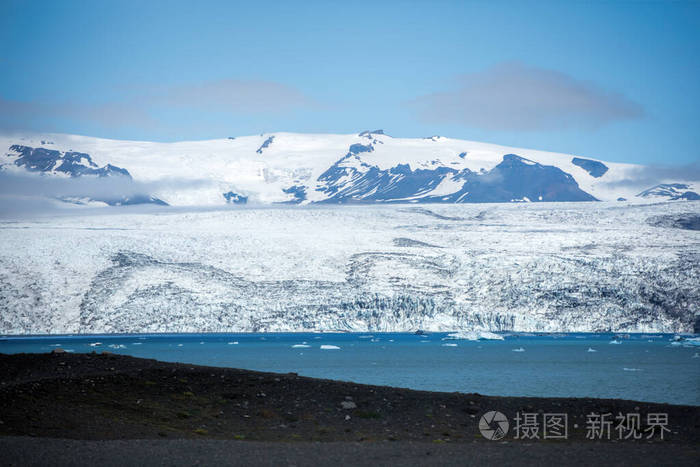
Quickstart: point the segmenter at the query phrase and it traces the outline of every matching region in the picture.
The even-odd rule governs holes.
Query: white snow
[[[490,204],[486,205],[261,207],[230,210],[164,209],[149,214],[133,208],[0,222],[0,333],[201,332],[352,331],[366,333],[389,331],[462,331],[468,340],[470,331],[583,332],[600,331],[660,333],[692,331],[692,318],[700,303],[699,231],[652,226],[646,220],[659,215],[700,214],[700,202],[633,204],[605,203]],[[397,237],[421,242],[409,248],[395,244]],[[661,298],[672,313],[655,303]]]
[[[451,194],[456,192],[462,189],[464,182],[463,180],[455,180],[451,177],[447,176],[442,180],[438,186],[428,193],[431,196],[442,196]]]
[[[609,169],[602,177],[596,178],[572,163],[573,155],[519,148],[441,137],[436,139],[414,138],[394,138],[384,135],[374,135],[373,141],[355,134],[300,134],[280,132],[227,139],[167,143],[113,140],[65,134],[46,134],[24,133],[0,136],[0,165],[6,170],[16,172],[25,170],[14,165],[9,149],[14,143],[41,148],[41,140],[53,140],[48,149],[63,151],[73,150],[88,153],[99,167],[110,164],[127,169],[136,181],[153,184],[153,195],[173,205],[220,205],[225,203],[222,193],[230,191],[248,196],[250,203],[284,202],[292,198],[281,190],[294,185],[307,185],[307,202],[323,200],[328,196],[315,190],[320,175],[347,154],[352,144],[373,144],[373,152],[363,152],[345,161],[343,165],[354,167],[361,171],[369,170],[361,164],[387,169],[407,163],[412,170],[448,167],[457,170],[468,169],[475,172],[491,169],[501,162],[504,155],[513,153],[525,158],[525,163],[553,165],[572,175],[583,190],[602,200],[614,200],[622,196],[631,201],[637,193],[650,187],[646,181],[635,184],[628,181],[644,169],[640,165],[604,162]],[[447,176],[431,194],[437,196],[453,194],[462,186]],[[274,139],[261,155],[255,151],[272,135]],[[698,184],[696,180],[660,180],[656,183],[676,182]],[[458,156],[467,151],[465,158]]]

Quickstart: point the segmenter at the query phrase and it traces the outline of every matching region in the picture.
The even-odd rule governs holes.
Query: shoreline
[[[284,374],[166,362],[102,352],[104,353],[0,354],[0,396],[3,405],[0,435],[62,435],[77,439],[112,439],[142,437],[201,437],[270,440],[293,440],[306,439],[324,441],[371,439],[435,440],[445,438],[449,441],[482,440],[477,424],[482,414],[493,409],[502,412],[512,420],[519,411],[567,412],[570,424],[579,424],[579,429],[570,429],[570,439],[584,439],[585,414],[593,412],[620,413],[663,411],[669,412],[669,425],[676,433],[675,440],[700,442],[700,406],[667,404],[617,399],[491,396],[478,394],[435,392],[306,377],[291,373]],[[126,429],[118,435],[104,430],[85,430],[79,419],[87,415],[113,418]],[[59,406],[67,409],[78,407],[85,412],[72,423],[48,425],[41,422],[49,413],[54,421],[61,420]],[[31,417],[18,416],[26,410],[34,410],[45,417]],[[204,434],[199,425],[213,425]]]
[[[149,452],[163,451],[163,461],[187,458],[188,453],[170,454],[198,446],[213,450],[202,458],[215,461],[214,454],[225,457],[232,449],[257,465],[274,464],[274,458],[258,458],[255,453],[272,450],[303,464],[320,455],[316,463],[336,460],[351,464],[359,463],[358,456],[374,456],[388,462],[458,464],[467,456],[475,460],[522,461],[522,456],[532,455],[533,462],[576,454],[579,462],[611,462],[615,459],[657,464],[676,457],[677,463],[693,465],[700,455],[700,407],[612,399],[507,397],[462,393],[431,392],[304,377],[291,373],[283,374],[165,362],[107,353],[59,354],[0,354],[0,446],[19,464],[42,464],[36,453],[58,452],[59,459],[67,445],[75,454],[76,464],[87,458],[101,460],[100,454],[128,448],[133,464],[149,460]],[[587,439],[586,413],[640,413],[644,429],[646,413],[667,413],[669,431],[663,439],[614,439]],[[541,439],[514,439],[514,419],[521,412],[540,414],[567,413],[568,433],[567,439]],[[478,427],[482,416],[493,409],[506,415],[511,425],[506,437],[495,441],[485,438]]]

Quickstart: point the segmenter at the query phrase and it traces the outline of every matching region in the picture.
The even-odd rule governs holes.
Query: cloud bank
[[[235,113],[278,113],[311,106],[313,102],[300,91],[292,87],[280,83],[263,81],[220,80],[211,82],[179,86],[158,94],[153,95],[149,98],[144,96],[146,103],[157,106],[188,108]]]
[[[117,99],[105,102],[89,101],[84,102],[66,101],[25,101],[0,98],[0,125],[6,128],[19,129],[24,128],[23,122],[39,119],[43,121],[70,121],[96,123],[105,128],[156,128],[161,124],[157,115],[171,111],[189,111],[206,114],[248,115],[253,114],[280,114],[300,109],[311,108],[318,104],[295,87],[271,81],[226,79],[222,80],[158,87],[143,86],[132,88]]]
[[[614,182],[609,182],[609,187],[637,187],[642,186],[649,188],[661,183],[678,182],[696,182],[700,181],[700,163],[695,163],[678,166],[660,166],[654,165],[644,166],[640,166],[634,169],[629,169],[628,178]]]
[[[517,131],[536,131],[575,128],[596,128],[613,122],[641,118],[644,114],[643,108],[620,93],[608,91],[593,83],[578,80],[571,76],[561,72],[528,66],[520,63],[505,63],[482,71],[459,76],[456,89],[422,96],[411,103],[421,119],[427,122],[456,124],[488,130]]]
[[[20,213],[24,215],[72,208],[70,204],[63,203],[57,200],[70,198],[100,200],[116,200],[124,198],[132,198],[136,196],[150,196],[156,194],[160,191],[174,189],[180,190],[187,189],[194,189],[211,185],[211,180],[167,179],[150,182],[135,181],[129,178],[116,176],[110,177],[96,177],[90,176],[74,177],[60,177],[31,173],[12,173],[0,171],[0,217]]]

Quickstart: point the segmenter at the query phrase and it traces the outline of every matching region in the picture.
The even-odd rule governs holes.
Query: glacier
[[[416,204],[264,206],[233,205],[212,209],[161,207],[115,207],[54,213],[33,217],[0,219],[0,334],[33,334],[138,332],[417,331],[449,331],[471,336],[500,331],[541,332],[692,332],[700,314],[700,201],[675,201],[452,204]],[[275,138],[262,152],[272,151],[279,139]]]

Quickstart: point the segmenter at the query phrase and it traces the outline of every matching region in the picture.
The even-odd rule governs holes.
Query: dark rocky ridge
[[[572,159],[572,163],[582,168],[588,172],[592,176],[596,178],[600,178],[609,170],[607,166],[602,163],[598,161],[575,157]]]
[[[48,176],[56,173],[68,175],[72,178],[94,177],[100,180],[108,178],[117,178],[125,181],[125,187],[130,185],[133,180],[128,170],[109,164],[100,167],[94,162],[89,154],[72,151],[63,152],[44,148],[37,148],[21,145],[13,145],[8,149],[15,153],[20,153],[14,161],[15,166],[21,167],[30,172],[37,172]],[[133,193],[125,194],[121,192],[89,196],[85,197],[79,192],[74,195],[56,197],[62,201],[77,204],[82,204],[86,201],[96,201],[103,202],[111,206],[121,206],[143,204],[151,204],[167,206],[166,202],[148,193]],[[9,156],[15,156],[11,152]]]
[[[505,155],[502,162],[488,172],[478,173],[466,169],[456,170],[449,167],[439,166],[434,169],[413,169],[407,164],[399,164],[388,169],[381,169],[363,162],[360,153],[374,151],[372,145],[353,144],[346,155],[318,177],[320,184],[316,189],[329,196],[321,203],[404,203],[408,201],[424,203],[465,203],[529,201],[597,201],[594,197],[580,189],[573,177],[556,167],[533,162],[514,154]],[[462,189],[447,195],[430,195],[431,191],[438,187],[446,178],[462,184]],[[364,169],[358,171],[357,164]]]
[[[670,200],[689,200],[693,201],[700,200],[700,194],[689,190],[690,187],[686,184],[678,183],[669,183],[667,184],[660,184],[652,187],[639,193],[637,196],[644,198],[655,197],[664,197]]]
[[[16,166],[23,167],[30,172],[47,172],[54,171],[64,173],[73,177],[77,177],[85,175],[92,175],[100,177],[117,176],[122,176],[131,179],[129,172],[125,169],[108,164],[102,167],[97,166],[88,154],[79,152],[69,151],[63,153],[59,151],[42,148],[36,148],[20,145],[13,145],[9,149],[20,154],[14,162]]]

